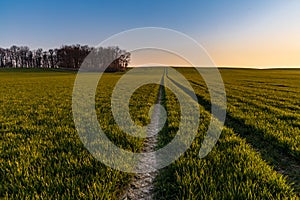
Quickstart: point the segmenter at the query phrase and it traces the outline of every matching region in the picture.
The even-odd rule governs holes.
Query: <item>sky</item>
[[[116,0],[53,0],[49,1],[31,0],[0,0],[0,47],[6,48],[13,45],[28,46],[33,49],[40,48],[46,49],[59,47],[65,44],[84,44],[95,46],[110,36],[129,29],[144,27],[160,27],[172,29],[183,33],[193,38],[204,47],[217,66],[234,66],[273,67],[277,66],[284,67],[300,66],[300,0],[253,0],[249,1],[237,0],[164,0],[130,0],[126,1]]]

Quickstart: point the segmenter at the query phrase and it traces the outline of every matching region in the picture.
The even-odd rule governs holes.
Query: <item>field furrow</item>
[[[121,106],[128,106],[130,117],[120,112],[118,114],[124,127],[118,125],[112,109],[112,96],[117,84],[125,73],[104,73],[98,84],[95,99],[95,108],[99,125],[110,140],[118,147],[131,152],[159,151],[179,136],[180,140],[176,142],[176,150],[187,147],[183,154],[167,155],[176,161],[156,172],[155,176],[139,175],[123,172],[110,168],[93,157],[83,144],[75,127],[72,111],[72,94],[76,73],[68,71],[34,70],[8,70],[0,71],[0,146],[0,199],[120,199],[130,192],[130,187],[137,191],[142,191],[145,184],[140,185],[135,183],[139,176],[149,185],[147,192],[154,199],[299,199],[300,189],[300,118],[299,114],[300,70],[248,70],[220,69],[227,95],[227,114],[225,124],[220,137],[211,152],[205,158],[199,159],[199,152],[207,132],[211,118],[218,120],[211,112],[211,101],[206,84],[194,68],[169,68],[163,79],[167,87],[162,87],[159,95],[160,85],[152,83],[137,87],[133,93],[122,87],[115,100]],[[141,138],[129,134],[126,130],[130,130],[135,134],[142,134],[125,120],[130,118],[139,126],[151,125],[153,115],[149,112],[159,97],[160,102],[167,112],[167,121],[152,144],[149,138]],[[129,78],[130,84],[148,79],[153,71],[155,76],[164,71],[150,68],[148,73],[142,71]],[[195,138],[192,137],[195,115],[199,121]],[[187,79],[190,86],[179,80],[181,75]],[[139,168],[138,162],[133,162],[128,168]],[[127,102],[123,97],[130,94],[130,98]],[[162,162],[161,156],[155,162]],[[219,105],[220,99],[215,104],[220,109]],[[219,94],[217,87],[212,89]],[[153,125],[151,132],[158,127]],[[139,198],[137,193],[133,197]]]
[[[231,128],[239,135],[247,140],[247,142],[261,154],[263,159],[273,166],[279,172],[288,176],[289,181],[294,184],[294,187],[299,193],[300,189],[300,178],[299,147],[300,135],[297,118],[298,114],[287,113],[278,108],[272,109],[272,106],[269,110],[264,107],[269,107],[262,101],[258,102],[255,98],[247,98],[248,92],[241,90],[238,96],[232,94],[230,84],[226,84],[226,81],[230,81],[235,83],[233,87],[238,87],[243,81],[234,82],[233,79],[234,75],[230,75],[229,77],[223,75],[227,92],[227,109],[226,126]],[[192,81],[192,85],[197,95],[199,102],[205,107],[207,111],[210,111],[210,98],[204,82],[200,77],[192,76],[187,72],[186,74],[183,69],[179,69],[187,78]],[[299,85],[294,81],[295,87]],[[199,84],[203,87],[198,87]]]
[[[229,199],[237,198],[244,199],[281,198],[296,198],[296,194],[292,192],[292,189],[283,176],[279,174],[262,159],[259,154],[247,144],[245,140],[241,138],[231,129],[225,127],[223,131],[220,139],[214,149],[204,159],[199,159],[198,154],[200,147],[207,130],[208,124],[210,120],[210,113],[199,103],[201,115],[200,124],[198,131],[197,137],[189,150],[174,163],[162,170],[157,180],[161,182],[158,188],[158,198],[162,196],[174,199],[204,199],[208,198]],[[170,90],[165,89],[165,105],[168,112],[168,122],[165,134],[161,139],[162,143],[167,142],[175,135],[179,125],[180,119],[179,114],[173,111],[180,109],[178,101],[174,95]],[[172,84],[173,80],[168,83]]]

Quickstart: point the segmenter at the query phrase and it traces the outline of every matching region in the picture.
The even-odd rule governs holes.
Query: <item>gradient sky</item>
[[[0,0],[0,47],[9,47],[13,45],[25,45],[34,49],[40,47],[46,49],[60,46],[64,44],[87,44],[92,46],[96,45],[108,37],[119,32],[134,28],[149,26],[171,28],[189,35],[204,46],[217,65],[222,66],[300,66],[300,0],[253,0],[249,1],[237,0],[186,0],[174,0],[170,1],[154,0],[130,0],[126,1],[116,0],[101,0],[96,1],[88,0],[69,0],[64,1],[54,0],[49,1],[33,0],[20,1],[14,0]]]

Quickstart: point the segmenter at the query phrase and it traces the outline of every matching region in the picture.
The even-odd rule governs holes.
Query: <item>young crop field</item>
[[[198,100],[191,99],[181,83],[176,82],[171,70],[161,75],[166,87],[161,87],[157,84],[147,84],[135,90],[128,103],[131,117],[135,123],[144,126],[150,123],[149,110],[157,101],[159,94],[160,102],[167,112],[166,122],[162,130],[158,133],[156,149],[162,148],[172,140],[179,130],[181,113],[179,101],[170,88],[175,89],[187,97],[188,105],[198,105],[200,112],[200,123],[196,137],[188,150],[173,163],[158,171],[153,183],[154,189],[151,196],[155,199],[299,199],[300,190],[300,70],[273,70],[227,69],[220,70],[225,86],[227,98],[227,116],[221,135],[215,147],[206,157],[199,159],[200,147],[205,136],[212,116],[211,111],[210,95],[204,81],[194,68],[174,68],[188,80]],[[0,71],[0,199],[122,199],[135,178],[135,174],[123,172],[108,167],[93,157],[81,141],[74,124],[72,112],[72,95],[76,72],[48,70],[25,70],[11,69]],[[120,73],[104,73],[99,83],[95,98],[95,108],[100,126],[110,140],[120,148],[133,152],[142,152],[145,146],[145,139],[131,136],[122,131],[115,122],[111,107],[111,96],[115,86],[125,72]],[[141,79],[148,74],[140,74]]]

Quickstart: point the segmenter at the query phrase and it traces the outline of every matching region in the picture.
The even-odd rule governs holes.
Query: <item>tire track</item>
[[[122,200],[141,200],[139,199],[148,200],[153,199],[154,195],[154,180],[158,174],[158,170],[148,173],[139,173],[135,174],[133,179],[125,195],[123,196]],[[142,151],[143,153],[155,151],[157,144],[158,139],[157,138],[157,134],[158,134],[161,121],[160,120],[161,107],[155,105],[151,118],[151,122],[148,127],[147,132],[148,135],[152,136],[145,138],[144,147]],[[143,156],[140,163],[149,163],[154,164],[151,166],[156,166],[157,160],[156,156]],[[163,85],[164,77],[164,73],[161,80],[161,84],[159,90],[157,99],[156,104],[161,104],[162,98]],[[140,165],[137,166],[138,171],[142,169],[146,166]]]

